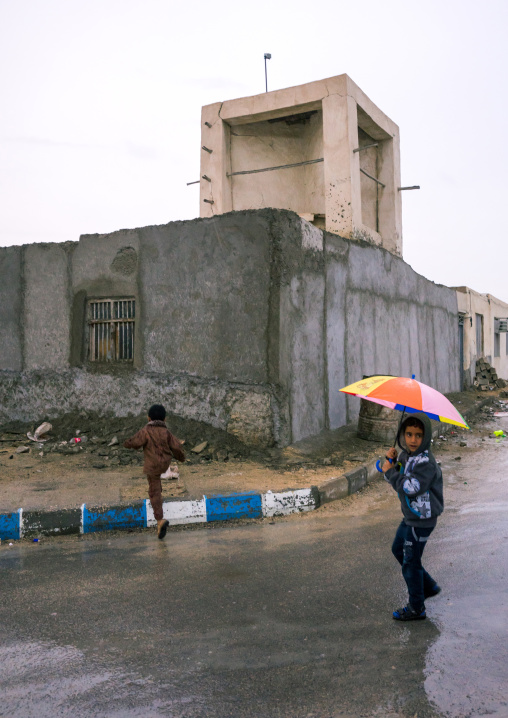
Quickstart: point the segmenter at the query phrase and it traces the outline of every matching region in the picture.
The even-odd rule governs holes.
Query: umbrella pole
[[[399,422],[397,430],[396,435],[393,446],[394,449],[396,446],[397,440],[404,417],[406,407],[405,406],[402,412],[401,417],[401,418]]]

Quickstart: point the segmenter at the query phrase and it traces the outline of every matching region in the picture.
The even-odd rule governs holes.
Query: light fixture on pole
[[[264,54],[265,68],[265,91],[268,92],[267,83],[267,66],[266,61],[270,59],[272,57],[270,53],[266,53]]]

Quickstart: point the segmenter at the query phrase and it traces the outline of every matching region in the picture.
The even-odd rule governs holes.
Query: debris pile
[[[476,361],[476,373],[474,385],[478,391],[484,391],[493,390],[506,387],[507,383],[504,379],[499,378],[495,368],[490,365],[485,358],[481,358]]]
[[[0,426],[0,452],[8,459],[15,453],[33,452],[42,457],[51,453],[66,455],[80,454],[93,468],[100,469],[125,465],[142,465],[143,453],[123,448],[123,442],[146,424],[147,420],[145,414],[122,418],[83,411],[77,414],[72,413],[51,419],[51,423],[44,417],[36,422],[11,421]],[[186,419],[168,414],[166,422],[171,432],[184,443],[184,449],[188,463],[203,463],[213,461],[227,461],[231,458],[247,458],[252,450],[234,436],[202,422]]]

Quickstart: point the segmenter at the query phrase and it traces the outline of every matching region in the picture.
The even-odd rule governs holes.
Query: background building
[[[466,387],[474,383],[476,375],[476,361],[483,357],[495,369],[498,376],[508,380],[508,334],[507,330],[508,314],[508,304],[501,301],[489,294],[481,294],[465,286],[456,288],[457,294],[460,328],[459,348],[461,349],[461,364],[463,368],[463,382]]]
[[[200,216],[207,217],[231,211],[269,207],[293,210],[320,228],[350,239],[367,239],[402,257],[402,238],[399,129],[345,74],[324,80],[244,98],[211,104],[202,108]]]

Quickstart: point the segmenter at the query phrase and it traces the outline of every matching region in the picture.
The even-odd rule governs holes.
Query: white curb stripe
[[[275,493],[269,492],[261,496],[262,500],[262,508],[263,516],[268,517],[277,516],[312,510],[316,508],[316,501],[311,489],[301,489],[297,490]]]
[[[170,525],[176,525],[194,523],[201,523],[207,521],[206,512],[206,502],[204,497],[198,500],[174,501],[163,502],[163,515],[164,519],[168,520]],[[155,526],[157,522],[154,516],[153,509],[148,499],[146,503],[147,527]]]

